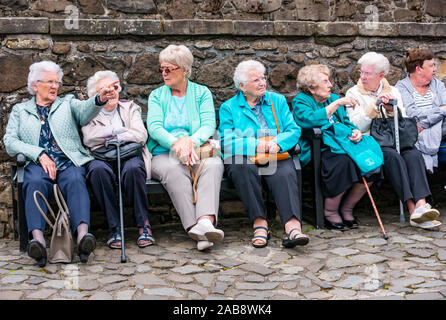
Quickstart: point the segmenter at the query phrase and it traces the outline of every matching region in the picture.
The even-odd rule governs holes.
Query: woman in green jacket
[[[220,188],[223,171],[222,160],[218,157],[207,158],[199,174],[197,185],[197,197],[195,205],[190,168],[197,172],[199,165],[199,158],[196,150],[201,146],[214,134],[216,127],[215,111],[211,92],[207,87],[191,82],[189,78],[193,62],[193,56],[189,49],[183,45],[170,45],[159,54],[160,68],[165,85],[153,91],[149,96],[148,105],[147,125],[149,136],[148,147],[153,156],[152,163],[152,176],[161,182],[168,192],[185,229],[191,238],[197,241],[197,249],[202,250],[212,247],[214,243],[222,240],[224,236],[223,231],[215,228],[217,221]]]
[[[297,86],[301,92],[293,99],[293,115],[297,124],[303,128],[323,127],[329,123],[341,122],[351,129],[351,134],[348,138],[353,142],[358,143],[362,138],[361,131],[351,123],[345,111],[345,106],[352,107],[359,104],[356,98],[350,97],[339,98],[336,94],[331,93],[332,84],[329,79],[330,74],[327,65],[308,65],[298,71]],[[325,226],[330,229],[345,230],[358,227],[358,223],[353,216],[353,208],[366,192],[365,186],[362,182],[361,173],[354,161],[345,153],[333,149],[322,143],[322,162],[321,166],[322,188],[324,199],[324,206]],[[310,161],[310,142],[301,137],[299,144],[302,150],[300,157],[303,167]]]
[[[71,225],[73,234],[77,233],[78,250],[81,262],[87,262],[90,253],[94,250],[96,243],[95,237],[88,232],[90,216],[90,201],[85,180],[85,164],[93,159],[83,147],[78,132],[78,127],[85,125],[97,115],[109,99],[113,97],[113,89],[109,87],[101,88],[98,94],[85,101],[75,100],[73,95],[67,95],[61,99],[57,95],[63,74],[60,67],[52,61],[41,61],[31,65],[28,77],[28,90],[33,97],[29,100],[15,105],[11,112],[4,137],[4,142],[7,153],[12,156],[22,153],[26,158],[27,162],[25,167],[23,188],[27,226],[33,238],[28,245],[28,255],[36,260],[39,266],[44,266],[47,261],[46,243],[44,238],[45,222],[34,202],[33,194],[35,190],[40,191],[47,199],[52,189],[54,183],[58,184],[65,199],[70,213]],[[40,201],[41,210],[47,211],[45,205]]]

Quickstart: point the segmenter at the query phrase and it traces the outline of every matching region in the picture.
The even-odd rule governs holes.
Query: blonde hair
[[[313,64],[304,67],[299,70],[297,78],[297,89],[307,94],[311,94],[310,89],[314,89],[318,86],[319,82],[319,77],[320,73],[325,74],[329,77],[330,76],[330,72],[329,68],[325,65],[319,64]]]
[[[186,76],[190,78],[192,66],[194,58],[190,50],[186,46],[182,45],[170,45],[162,50],[159,55],[159,62],[165,61],[177,66],[184,70],[187,70]]]

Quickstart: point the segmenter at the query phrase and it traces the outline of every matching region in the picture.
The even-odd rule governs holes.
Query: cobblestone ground
[[[97,232],[98,246],[87,264],[80,264],[78,256],[71,265],[50,264],[40,269],[26,254],[18,251],[18,241],[0,240],[0,299],[99,299],[103,300],[154,299],[261,299],[446,299],[446,218],[440,217],[444,224],[437,231],[427,231],[400,224],[398,218],[398,207],[386,209],[394,214],[381,214],[389,239],[384,241],[373,212],[358,213],[361,225],[359,229],[343,232],[315,229],[305,222],[304,229],[310,237],[310,243],[305,247],[286,249],[281,246],[282,229],[277,221],[273,227],[273,236],[267,248],[255,249],[250,244],[252,231],[246,218],[221,219],[221,226],[226,235],[223,243],[215,245],[210,251],[200,252],[196,250],[194,241],[190,240],[179,225],[160,225],[153,227],[157,244],[141,250],[136,245],[136,229],[127,229],[127,263],[120,263],[120,250],[109,250],[105,244],[107,234]]]

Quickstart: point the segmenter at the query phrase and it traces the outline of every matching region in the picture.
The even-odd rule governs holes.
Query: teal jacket
[[[327,106],[340,97],[332,93],[325,103],[316,102],[313,97],[302,92],[293,99],[292,106],[294,119],[297,124],[303,128],[320,128],[329,124],[329,119],[328,121],[325,107]],[[310,141],[301,137],[299,144],[301,148],[301,152],[299,157],[303,167],[311,160],[311,148]],[[348,119],[344,106],[340,106],[335,113],[336,117],[348,127],[353,130],[358,128]],[[327,148],[322,148],[323,152]]]
[[[48,117],[49,124],[53,135],[57,143],[63,152],[72,162],[75,166],[81,166],[93,159],[85,149],[82,144],[79,134],[79,128],[89,123],[100,111],[103,107],[95,105],[95,100],[96,96],[84,101],[76,99],[70,94],[62,98],[57,97],[51,106],[51,110]],[[40,119],[37,113],[37,107],[35,101],[35,96],[33,98],[25,102],[17,104],[12,109],[3,140],[7,152],[10,156],[14,156],[20,153],[24,154],[27,160],[37,161],[37,158],[44,149],[39,146],[39,141],[41,129]]]
[[[210,137],[214,134],[216,127],[215,110],[212,95],[209,89],[205,86],[197,84],[188,80],[186,99],[186,106],[190,123],[189,132],[191,139],[195,142],[196,146],[201,146]],[[170,150],[177,138],[164,129],[164,121],[170,108],[172,95],[170,87],[165,85],[152,91],[148,99],[147,128],[149,135],[147,145],[150,152],[158,145]]]
[[[261,128],[257,118],[246,101],[240,89],[235,96],[223,103],[219,110],[219,131],[222,141],[222,153],[223,159],[237,155],[255,156],[258,142],[257,137],[257,131]],[[262,106],[262,111],[268,126],[271,131],[275,131],[275,137],[272,141],[279,145],[282,151],[288,151],[296,145],[300,136],[301,129],[294,121],[285,97],[280,94],[266,91],[265,96],[265,105]],[[279,134],[277,134],[277,127],[271,107],[272,102],[273,103],[279,126]]]

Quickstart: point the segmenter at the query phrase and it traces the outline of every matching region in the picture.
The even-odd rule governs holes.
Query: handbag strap
[[[382,116],[383,119],[386,119],[387,119],[387,118],[384,113],[382,104],[380,104],[379,109],[380,107],[380,112]],[[398,119],[402,119],[403,117],[402,118],[402,113],[399,107],[397,107],[398,115]],[[388,120],[384,120],[386,121]]]
[[[37,208],[45,220],[50,226],[53,230],[55,228],[53,223],[52,223],[48,217],[43,211],[40,206],[37,200],[37,195],[39,195],[46,205],[52,217],[56,220],[56,218],[52,209],[47,200],[40,191],[36,190],[35,190],[33,194],[35,205],[36,203]]]
[[[277,118],[275,110],[272,99],[271,97],[271,107],[275,121],[277,129],[277,132],[279,135],[280,131]]]
[[[69,210],[67,206],[64,198],[60,189],[57,184],[54,184],[53,186],[54,196],[59,209],[60,213],[67,224],[69,221]]]

